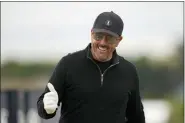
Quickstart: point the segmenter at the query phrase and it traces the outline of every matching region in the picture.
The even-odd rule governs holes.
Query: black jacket
[[[139,81],[136,69],[133,64],[132,64],[119,55],[115,51],[113,55],[113,64],[107,69],[102,74],[97,64],[92,60],[92,56],[90,50],[90,43],[87,48],[83,50],[64,56],[60,61],[56,67],[49,81],[53,84],[59,96],[59,101],[58,106],[62,101],[61,115],[59,123],[145,123],[145,118],[142,104],[139,91]],[[41,118],[48,119],[54,117],[56,113],[49,115],[46,112],[43,107],[43,97],[46,92],[48,92],[48,88],[46,87],[45,91],[39,98],[37,102],[38,113]]]

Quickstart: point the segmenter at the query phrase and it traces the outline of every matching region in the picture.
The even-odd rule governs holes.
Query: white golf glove
[[[58,107],[57,103],[58,105],[58,94],[54,87],[51,83],[48,83],[47,86],[50,92],[46,93],[44,96],[43,100],[44,106],[45,111],[46,109],[47,114],[53,114],[56,110]]]

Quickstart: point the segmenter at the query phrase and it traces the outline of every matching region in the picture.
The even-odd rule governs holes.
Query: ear
[[[119,37],[118,37],[116,45],[116,48],[118,46],[123,37],[121,36]]]
[[[91,33],[93,33],[93,30],[91,28]]]
[[[91,30],[91,36],[93,33],[92,28]]]
[[[118,39],[119,41],[120,42],[123,38],[121,35]]]

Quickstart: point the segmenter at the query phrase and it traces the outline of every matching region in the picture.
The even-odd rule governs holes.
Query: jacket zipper
[[[104,76],[107,71],[107,70],[116,65],[120,63],[118,61],[117,63],[110,65],[101,75],[101,85],[102,87],[103,83]]]
[[[107,70],[116,65],[120,63],[118,61],[117,63],[110,65],[102,74],[102,72],[99,66],[89,57],[88,57],[98,68],[100,73],[101,79],[101,87],[103,84],[104,76],[107,71]]]

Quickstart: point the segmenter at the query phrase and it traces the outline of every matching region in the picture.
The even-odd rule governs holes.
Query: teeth
[[[105,51],[108,49],[104,47],[99,47],[100,50]]]

